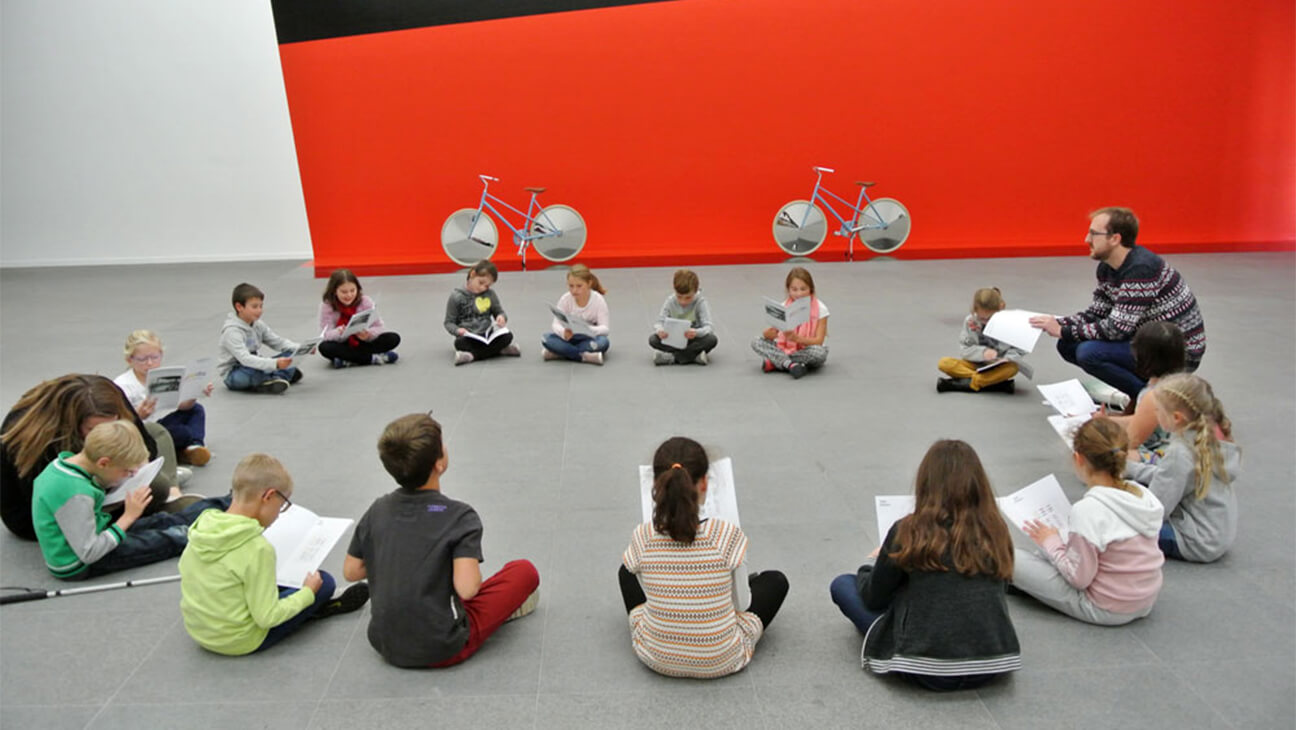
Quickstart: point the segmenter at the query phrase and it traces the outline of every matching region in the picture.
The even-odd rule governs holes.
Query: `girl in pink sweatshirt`
[[[1068,538],[1064,542],[1056,529],[1034,520],[1026,523],[1025,532],[1044,550],[1044,557],[1033,551],[1016,550],[1012,585],[1050,607],[1082,621],[1102,625],[1121,625],[1149,614],[1161,587],[1163,557],[1157,542],[1163,517],[1163,506],[1151,492],[1138,484],[1122,480],[1129,440],[1124,428],[1103,416],[1084,423],[1075,433],[1073,457],[1075,472],[1089,487],[1085,495],[1071,507],[1067,528]]]

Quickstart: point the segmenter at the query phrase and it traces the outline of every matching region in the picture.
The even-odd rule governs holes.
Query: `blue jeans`
[[[856,587],[856,574],[842,574],[833,580],[830,586],[830,592],[833,602],[837,605],[844,615],[853,622],[861,634],[865,634],[873,623],[879,618],[881,614],[872,612],[865,607],[862,599]]]
[[[195,403],[189,410],[175,410],[158,421],[171,435],[177,452],[182,452],[191,445],[203,445],[205,438],[205,410],[201,404]]]
[[[316,592],[314,602],[296,615],[280,624],[270,628],[264,640],[254,653],[263,651],[276,644],[298,629],[304,623],[313,616],[326,604],[331,600],[336,586],[334,578],[328,573],[324,571],[320,571],[322,582],[320,589]],[[280,587],[278,596],[282,599],[301,589]]]
[[[288,382],[292,381],[294,376],[297,372],[297,368],[291,365],[286,368],[267,372],[241,365],[237,365],[225,376],[224,383],[231,390],[240,391],[253,390],[258,386],[271,379],[281,379]],[[287,356],[282,353],[279,357]]]
[[[124,540],[114,549],[93,564],[78,577],[96,577],[161,561],[181,555],[187,544],[187,528],[205,509],[227,509],[230,503],[230,496],[199,500],[178,513],[160,512],[137,519],[126,532]]]
[[[580,334],[573,334],[570,340],[565,340],[557,334],[551,332],[545,334],[542,339],[542,343],[545,348],[569,360],[580,361],[582,354],[588,352],[606,352],[610,346],[610,342],[607,336],[601,335],[592,337]]]
[[[1180,560],[1184,559],[1177,545],[1177,541],[1175,533],[1171,525],[1168,521],[1164,521],[1158,537],[1158,546],[1164,555],[1169,558]]]
[[[1146,381],[1136,374],[1130,341],[1114,342],[1097,340],[1075,341],[1059,339],[1057,346],[1060,356],[1068,362],[1078,365],[1087,373],[1129,395],[1132,401],[1137,400],[1138,393],[1146,386]]]

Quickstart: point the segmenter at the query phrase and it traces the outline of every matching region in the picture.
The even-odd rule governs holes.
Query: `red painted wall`
[[[1088,211],[1106,204],[1129,205],[1144,219],[1141,241],[1160,251],[1296,249],[1296,11],[1291,0],[1105,0],[1047,3],[1018,0],[683,0],[672,2],[447,26],[285,45],[280,48],[318,270],[346,265],[368,272],[452,269],[439,244],[440,225],[451,211],[477,203],[480,172],[503,179],[491,189],[520,204],[524,185],[548,186],[545,202],[571,204],[583,213],[591,233],[582,259],[593,264],[666,265],[783,258],[770,237],[771,220],[782,202],[810,194],[815,163],[837,168],[830,187],[853,199],[855,178],[877,180],[876,193],[904,201],[914,217],[913,233],[899,257],[1078,254]],[[846,243],[831,236],[816,258],[840,258]],[[506,239],[494,258],[503,268],[517,265]]]

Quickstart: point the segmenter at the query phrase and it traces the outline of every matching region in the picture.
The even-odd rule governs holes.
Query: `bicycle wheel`
[[[778,246],[787,253],[793,256],[805,256],[819,248],[825,240],[827,231],[826,219],[822,211],[817,205],[805,200],[794,200],[784,205],[777,213],[773,223],[773,236]]]
[[[895,199],[882,198],[872,201],[872,206],[865,206],[859,221],[870,227],[858,231],[859,240],[869,249],[878,253],[889,253],[899,248],[907,240],[911,229],[911,219],[905,206]]]
[[[587,237],[587,230],[584,220],[576,210],[566,205],[556,204],[545,207],[537,214],[530,228],[531,235],[542,236],[531,239],[531,244],[540,255],[551,262],[559,263],[567,261],[578,255],[583,248]],[[556,232],[557,235],[542,235]]]
[[[494,221],[483,212],[479,215],[476,208],[464,208],[452,213],[443,224],[441,238],[444,251],[453,262],[463,266],[470,266],[480,260],[490,259],[496,249],[498,241],[498,232]]]

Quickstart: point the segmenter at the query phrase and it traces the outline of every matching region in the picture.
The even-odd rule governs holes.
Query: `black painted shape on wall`
[[[431,26],[616,6],[661,2],[666,0],[271,0],[279,44]]]

